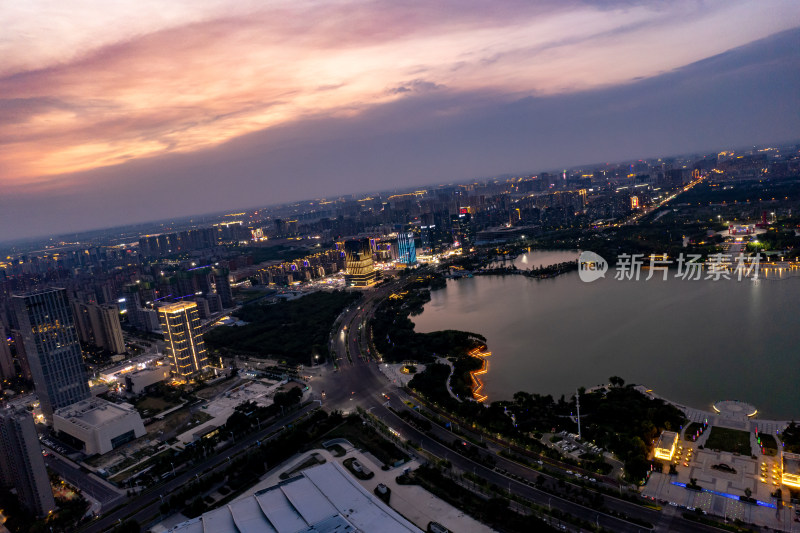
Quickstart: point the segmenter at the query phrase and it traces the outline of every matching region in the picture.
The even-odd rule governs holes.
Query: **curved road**
[[[352,305],[339,318],[331,335],[331,345],[336,354],[336,369],[330,363],[323,368],[316,390],[325,392],[323,407],[328,410],[354,411],[357,406],[366,410],[400,433],[401,438],[419,443],[425,451],[450,461],[454,467],[463,472],[472,472],[502,488],[508,488],[517,494],[540,505],[560,510],[611,530],[622,532],[642,532],[650,529],[560,498],[534,487],[537,476],[542,475],[552,483],[559,479],[495,455],[496,467],[490,468],[459,454],[408,424],[391,410],[399,411],[409,409],[403,400],[417,402],[388,380],[377,368],[379,362],[373,359],[374,351],[369,347],[368,324],[376,306],[393,291],[402,287],[405,280],[399,279],[366,291],[362,300]],[[669,507],[660,512],[603,494],[604,506],[608,509],[654,524],[654,531],[689,532],[719,531],[719,529],[684,519],[676,509]],[[436,437],[447,443],[458,437],[434,423],[432,431]],[[565,476],[567,467],[557,468]]]

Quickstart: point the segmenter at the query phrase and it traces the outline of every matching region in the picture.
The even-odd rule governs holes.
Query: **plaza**
[[[664,471],[653,470],[641,491],[642,495],[661,504],[722,517],[729,521],[737,520],[782,531],[792,531],[800,527],[794,520],[798,505],[789,503],[788,487],[782,485],[782,466],[780,453],[773,455],[763,454],[756,437],[756,430],[761,434],[778,435],[789,423],[782,421],[763,421],[755,418],[757,411],[755,407],[743,402],[733,400],[716,402],[712,411],[704,411],[674,404],[685,412],[690,423],[708,424],[708,428],[694,442],[682,427],[675,455],[664,463]],[[744,436],[742,432],[749,434],[750,449],[745,453],[707,449],[706,445],[715,427],[740,437]],[[778,500],[774,495],[781,488],[782,501]],[[670,465],[675,469],[673,474],[667,472]],[[651,390],[645,393],[654,396]]]

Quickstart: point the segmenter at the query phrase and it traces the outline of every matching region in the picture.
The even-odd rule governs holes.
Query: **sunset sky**
[[[800,139],[800,6],[797,1],[544,1],[494,2],[466,0],[435,2],[120,0],[25,1],[0,4],[0,241],[10,239],[339,194],[543,170],[593,162]]]

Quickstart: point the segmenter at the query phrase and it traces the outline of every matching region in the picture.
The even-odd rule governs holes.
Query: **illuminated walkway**
[[[467,354],[471,356],[479,358],[482,360],[482,366],[480,369],[470,372],[470,376],[472,380],[473,386],[472,393],[475,400],[479,402],[485,401],[488,397],[488,396],[481,393],[483,387],[483,383],[478,376],[488,373],[489,368],[488,359],[492,352],[486,351],[486,345],[474,349]]]
[[[691,407],[675,402],[656,394],[651,390],[642,385],[634,387],[643,394],[651,397],[658,398],[676,407],[685,413],[690,422],[702,423],[707,421],[710,426],[718,426],[752,432],[757,428],[760,433],[779,435],[791,422],[787,420],[766,420],[756,419],[757,411],[754,406],[737,400],[729,400],[714,402],[712,411],[708,411]]]

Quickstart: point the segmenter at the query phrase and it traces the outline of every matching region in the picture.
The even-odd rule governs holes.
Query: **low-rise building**
[[[138,370],[125,375],[125,386],[127,391],[136,394],[140,394],[146,387],[165,380],[170,376],[170,367],[167,365],[157,365]]]
[[[669,431],[663,431],[660,436],[655,446],[654,453],[654,458],[670,461],[674,457],[678,440],[678,433]]]
[[[115,404],[99,398],[91,398],[59,409],[54,413],[53,422],[53,429],[71,443],[89,455],[104,454],[124,444],[146,434],[140,414],[129,404]]]
[[[422,531],[364,488],[337,463],[327,463],[304,470],[296,476],[275,486],[258,491],[254,495],[243,497],[217,509],[205,513],[200,517],[179,524],[170,529],[169,533],[237,533],[247,531],[269,532],[274,531],[355,533],[359,531],[389,533],[406,533]]]
[[[781,456],[782,462],[782,484],[794,488],[800,488],[800,454],[794,453],[782,452]]]

